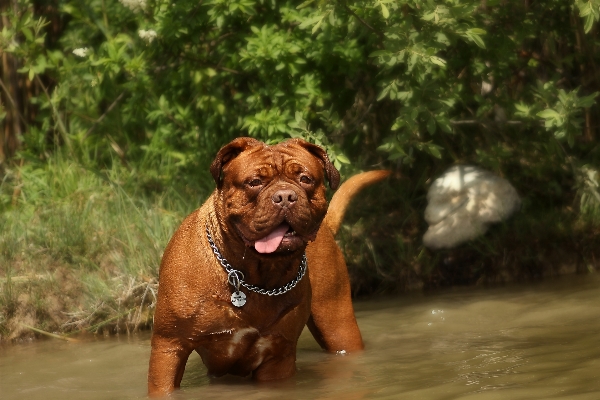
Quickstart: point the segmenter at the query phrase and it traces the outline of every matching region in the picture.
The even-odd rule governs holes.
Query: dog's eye
[[[312,179],[305,175],[304,175],[300,177],[300,182],[304,184],[310,184],[312,183]]]
[[[247,183],[251,187],[255,187],[260,186],[262,185],[262,181],[260,179],[256,178],[257,179],[253,179]]]

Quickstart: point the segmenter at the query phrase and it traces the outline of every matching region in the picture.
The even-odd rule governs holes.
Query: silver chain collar
[[[217,259],[228,274],[228,282],[235,288],[235,292],[231,295],[231,301],[235,306],[240,307],[244,305],[246,301],[246,295],[238,289],[242,286],[251,291],[270,296],[277,296],[286,293],[295,287],[305,274],[307,269],[307,262],[306,255],[303,254],[301,263],[296,277],[285,285],[279,288],[268,290],[244,282],[244,275],[241,271],[234,269],[222,255],[219,251],[213,240],[207,224],[206,229],[207,239]]]

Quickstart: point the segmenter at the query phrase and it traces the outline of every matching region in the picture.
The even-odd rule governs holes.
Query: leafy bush
[[[74,0],[20,0],[4,13],[8,22],[2,30],[2,49],[15,60],[20,72],[36,89],[29,93],[35,111],[25,118],[24,151],[36,157],[58,144],[67,146],[81,162],[101,166],[120,160],[139,170],[150,186],[176,179],[187,180],[204,169],[219,146],[236,136],[247,134],[273,142],[297,132],[297,120],[307,122],[300,134],[328,145],[340,161],[359,160],[349,171],[387,159],[409,165],[417,175],[428,166],[468,160],[499,171],[507,160],[522,156],[517,149],[523,145],[543,148],[538,156],[547,159],[585,156],[592,148],[598,83],[593,72],[595,28],[600,2],[554,0],[546,3],[447,0],[443,2],[378,0],[346,2],[240,1],[93,0],[83,6]]]

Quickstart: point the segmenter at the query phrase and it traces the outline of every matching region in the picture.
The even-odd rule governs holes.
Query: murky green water
[[[205,398],[238,400],[287,398],[300,399],[364,399],[379,398],[428,399],[600,399],[600,276],[563,277],[560,281],[485,290],[457,290],[438,294],[405,296],[356,303],[357,315],[367,348],[363,354],[340,356],[323,354],[307,332],[301,337],[297,357],[298,374],[292,379],[274,384],[256,384],[248,379],[228,378],[210,381],[197,355],[192,355],[187,367],[182,389],[174,398],[184,400]],[[52,340],[0,348],[0,399],[145,399],[147,364],[149,353],[149,335],[107,340],[75,344]]]

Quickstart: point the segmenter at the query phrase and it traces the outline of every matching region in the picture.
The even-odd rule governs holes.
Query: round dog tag
[[[243,292],[239,291],[235,292],[231,295],[231,301],[234,306],[238,307],[242,307],[246,302],[246,296]]]

